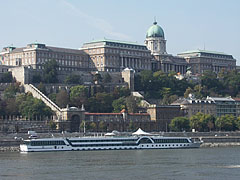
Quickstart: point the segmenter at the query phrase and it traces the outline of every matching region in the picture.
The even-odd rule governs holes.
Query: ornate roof
[[[157,26],[157,22],[155,21],[152,26],[148,29],[146,36],[147,38],[152,37],[160,37],[164,38],[164,32],[162,28],[158,25]]]

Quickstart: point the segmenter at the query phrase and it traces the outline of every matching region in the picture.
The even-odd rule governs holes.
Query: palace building
[[[33,44],[29,44],[25,47],[20,48],[12,47],[5,47],[0,54],[0,62],[1,60],[3,65],[12,66],[30,66],[34,69],[43,69],[43,64],[48,61],[52,60],[56,60],[59,66],[59,70],[70,71],[87,71],[91,70],[90,66],[91,62],[89,62],[88,54],[82,51],[75,49],[63,48],[47,46],[45,44],[35,43],[31,43]]]
[[[223,53],[210,51],[202,50],[192,50],[194,51],[189,51],[181,53],[178,54],[178,56],[185,58],[190,67],[193,74],[201,74],[205,71],[207,70],[212,71],[218,74],[221,70],[222,69],[228,70],[232,70],[236,69],[236,59],[234,59],[232,55],[230,55]]]
[[[92,63],[93,61],[92,68],[95,67],[97,71],[119,72],[126,68],[132,69],[136,72],[138,72],[142,70],[151,70],[152,68],[152,58],[151,53],[147,48],[146,46],[137,44],[137,43],[128,42],[112,40],[103,39],[103,40],[94,41],[86,43],[85,42],[82,48],[81,48],[85,53],[89,55],[89,59],[90,59]]]
[[[10,66],[30,66],[34,69],[42,69],[44,63],[52,59],[56,60],[59,65],[59,70],[68,71],[95,71],[116,72],[120,72],[125,69],[131,69],[135,72],[139,72],[143,70],[161,71],[166,73],[173,71],[182,74],[186,73],[187,68],[191,67],[192,75],[201,74],[208,69],[217,73],[222,69],[231,70],[236,69],[236,59],[234,59],[232,55],[222,53],[200,50],[191,51],[180,53],[176,56],[167,53],[165,35],[163,30],[155,21],[152,26],[149,27],[146,34],[145,45],[141,45],[134,42],[129,42],[105,39],[88,42],[83,44],[82,48],[76,49],[63,48],[47,46],[45,44],[35,43],[29,44],[25,47],[20,48],[10,47],[3,48],[2,52],[0,52],[0,64]]]
[[[159,26],[159,24],[158,26],[156,20],[151,27],[148,30],[146,35],[145,44],[149,50],[150,50],[154,60],[152,66],[152,70],[154,71],[158,71],[160,70],[166,73],[173,71],[178,72],[182,74],[185,74],[188,65],[185,59],[181,57],[175,56],[172,55],[167,53],[166,48],[166,42],[163,29]]]

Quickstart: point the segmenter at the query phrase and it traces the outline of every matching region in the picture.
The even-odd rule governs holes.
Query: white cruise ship
[[[156,136],[138,135],[133,136],[123,137],[116,136],[106,137],[108,136],[100,137],[85,137],[63,138],[65,137],[59,138],[50,138],[34,139],[24,140],[20,147],[21,152],[30,152],[51,151],[76,151],[99,150],[119,150],[142,149],[167,149],[190,148],[196,148],[200,147],[201,143],[200,141],[196,142],[190,138],[184,137],[168,137]]]

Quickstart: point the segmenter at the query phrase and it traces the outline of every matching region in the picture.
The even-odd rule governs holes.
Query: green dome
[[[157,26],[157,22],[154,22],[152,26],[148,29],[146,36],[147,38],[152,37],[160,37],[164,38],[164,32],[162,28],[158,25]]]

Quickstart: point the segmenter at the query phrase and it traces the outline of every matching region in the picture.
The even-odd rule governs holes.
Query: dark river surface
[[[42,179],[46,180],[51,179],[65,180],[66,179],[99,180],[155,180],[160,179],[173,180],[177,179],[216,180],[222,179],[227,180],[240,180],[240,147],[226,147],[222,148],[217,148],[182,149],[160,150],[123,150],[101,151],[47,152],[22,153],[16,152],[0,152],[0,180],[9,179],[23,180]]]

